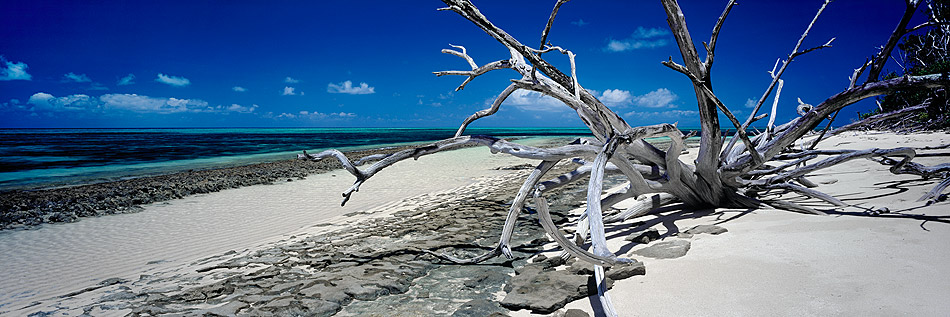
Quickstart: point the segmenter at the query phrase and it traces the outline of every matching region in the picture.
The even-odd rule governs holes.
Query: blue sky
[[[465,46],[478,64],[507,58],[507,50],[469,22],[451,12],[435,10],[444,4],[432,1],[3,1],[0,12],[0,127],[455,127],[467,116],[486,107],[517,74],[509,70],[496,71],[478,78],[461,91],[453,91],[464,78],[455,76],[435,77],[433,71],[466,69],[469,65],[459,58],[439,52],[451,44]],[[659,64],[670,56],[681,60],[659,1],[606,1],[574,0],[562,6],[548,41],[577,53],[578,80],[633,125],[676,122],[685,127],[698,126],[694,93],[686,77]],[[815,104],[847,87],[849,75],[883,44],[903,13],[903,1],[838,0],[827,7],[803,46],[817,46],[836,36],[833,47],[797,57],[786,73],[778,119],[781,123],[795,116],[796,97]],[[734,8],[721,33],[713,73],[714,89],[721,99],[742,118],[749,116],[748,100],[759,99],[770,80],[767,73],[778,58],[785,58],[823,1],[749,1]],[[477,121],[472,127],[582,127],[571,109],[530,93],[516,93],[495,116]],[[527,44],[537,43],[554,1],[479,1],[475,4],[496,24]],[[686,1],[680,1],[695,41],[706,41],[726,1]],[[874,105],[868,102],[842,111],[843,122]],[[569,73],[566,56],[550,53],[546,57]],[[899,69],[893,61],[887,69]]]

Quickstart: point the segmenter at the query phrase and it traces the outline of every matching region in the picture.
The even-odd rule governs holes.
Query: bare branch
[[[913,106],[890,112],[876,115],[868,117],[863,120],[846,125],[832,131],[832,135],[835,135],[877,122],[886,120],[907,114],[925,110],[930,105],[924,104],[923,105]]]
[[[672,69],[685,75],[691,79],[694,83],[698,82],[700,83],[702,82],[698,77],[694,75],[684,66],[680,65],[676,63],[672,60],[672,56],[670,56],[669,60],[660,63]]]
[[[832,47],[831,43],[836,39],[832,37],[829,41],[824,44],[823,45],[807,49],[804,51],[796,53],[792,56],[795,57],[800,56],[819,49],[828,48]]]
[[[466,60],[473,69],[470,71],[439,71],[432,73],[439,77],[447,75],[457,75],[468,76],[468,78],[460,85],[454,91],[461,91],[470,82],[476,77],[493,70],[513,68],[511,60],[500,60],[478,67],[474,61],[466,52],[463,46],[449,45],[461,49],[461,52],[443,48],[442,53],[458,56]]]
[[[541,195],[539,190],[535,190],[534,195],[534,200],[539,216],[539,221],[549,236],[553,238],[558,245],[565,251],[581,260],[603,266],[610,266],[633,262],[630,259],[618,258],[612,255],[608,256],[599,256],[583,250],[566,238],[564,233],[559,230],[554,224],[551,218],[547,200]]]
[[[868,61],[864,63],[861,67],[857,68],[849,79],[850,83],[847,89],[851,89],[855,87],[857,81],[866,68],[872,65],[873,61],[869,60]]]
[[[422,156],[460,148],[471,144],[487,146],[494,153],[502,152],[513,156],[532,159],[549,160],[563,159],[572,157],[589,155],[600,151],[597,147],[586,145],[568,145],[551,149],[545,149],[527,146],[488,136],[463,136],[435,142],[429,145],[397,152],[390,155],[364,170],[357,169],[343,154],[336,150],[328,150],[315,155],[303,154],[297,156],[301,159],[317,160],[331,156],[337,158],[351,174],[357,178],[356,183],[343,193],[344,200],[340,205],[345,205],[352,193],[358,191],[361,184],[381,170],[398,162],[410,158],[417,159]]]
[[[765,175],[772,174],[793,166],[795,166],[812,159],[817,158],[818,154],[811,154],[806,156],[799,158],[791,162],[783,164],[777,167],[759,170],[753,170],[745,174],[750,176]]]
[[[912,148],[903,147],[892,149],[872,149],[856,151],[825,159],[810,165],[777,175],[767,179],[758,182],[766,185],[777,184],[806,174],[851,160],[859,158],[865,158],[879,156],[903,156],[902,160],[890,168],[892,173],[897,173],[901,167],[912,159],[916,153]]]
[[[912,87],[950,87],[950,79],[938,74],[920,76],[906,76],[884,81],[869,83],[837,94],[825,100],[804,116],[797,118],[786,124],[787,126],[783,132],[763,146],[766,151],[762,154],[767,161],[775,156],[786,147],[812,129],[833,112],[863,99],[889,93],[901,89]],[[727,178],[732,178],[755,168],[748,156],[742,156],[735,162],[722,167],[722,173]]]
[[[705,62],[705,68],[709,71],[712,66],[714,58],[714,53],[716,46],[719,34],[724,23],[726,18],[731,10],[733,6],[739,4],[734,0],[730,0],[726,5],[726,6],[719,18],[712,31],[709,43],[706,47],[707,54]]]
[[[689,73],[701,81],[704,84],[697,86],[694,80],[694,86],[702,131],[699,151],[696,162],[697,172],[699,176],[707,180],[704,184],[711,184],[707,188],[698,190],[707,199],[714,204],[718,203],[723,194],[721,186],[718,186],[718,175],[714,172],[719,164],[719,157],[722,147],[717,109],[717,105],[710,101],[699,86],[710,86],[708,79],[708,70],[704,63],[700,61],[695,46],[688,30],[683,12],[676,0],[661,0],[667,16],[667,21],[676,40],[685,66]]]
[[[781,68],[776,72],[771,72],[773,79],[764,93],[757,102],[746,122],[741,125],[743,130],[749,126],[753,120],[753,119],[772,91],[788,66],[796,56],[800,55],[798,51],[811,29],[819,17],[830,2],[830,0],[826,0],[819,9],[810,23],[799,39],[789,56],[787,60],[783,62]],[[730,152],[731,148],[735,145],[736,140],[733,138],[725,148],[724,152]]]
[[[865,83],[869,83],[877,81],[891,53],[903,36],[907,34],[907,27],[921,1],[906,1],[905,11],[903,15],[888,40],[878,53],[874,57]]]
[[[772,184],[765,187],[768,189],[783,189],[795,192],[810,197],[822,200],[830,203],[836,206],[847,206],[849,205],[827,194],[814,190],[799,186],[794,184],[788,183],[779,183],[777,184]]]
[[[635,203],[623,212],[603,219],[605,223],[624,221],[646,215],[655,210],[665,205],[678,201],[676,197],[667,193],[660,193],[656,194],[643,195],[637,198]]]
[[[590,177],[587,194],[587,213],[590,225],[591,240],[593,248],[593,254],[603,257],[614,256],[607,248],[601,207],[599,199],[602,191],[602,183],[604,175],[604,169],[608,161],[615,151],[618,144],[616,139],[610,139],[596,157],[593,163],[593,169]]]
[[[533,193],[541,178],[553,168],[558,161],[542,161],[532,172],[526,179],[520,188],[516,196],[509,207],[509,209],[499,242],[495,248],[491,251],[476,257],[469,259],[456,258],[446,254],[438,254],[437,256],[443,259],[459,264],[468,264],[479,263],[499,255],[503,254],[508,258],[512,258],[510,243],[519,214],[523,210],[525,202],[528,196]]]
[[[786,201],[778,200],[767,200],[761,202],[763,203],[777,209],[780,209],[807,214],[820,215],[827,215],[827,213]]]
[[[928,200],[932,201],[936,199],[941,192],[950,185],[950,176],[941,182],[937,185],[929,192],[924,195],[916,201],[923,201]]]
[[[518,89],[516,84],[510,84],[495,100],[492,104],[490,108],[479,111],[466,118],[461,125],[457,131],[454,137],[460,137],[469,124],[474,121],[481,118],[493,115],[497,112],[500,106],[512,93]]]
[[[547,23],[542,33],[540,48],[542,48],[545,46],[549,32],[553,24],[555,18],[561,5],[571,0],[558,0],[555,5],[551,13]]]
[[[777,87],[773,103],[770,114],[770,118],[769,122],[767,126],[767,132],[771,135],[774,131],[774,123],[776,118],[777,108],[782,89],[784,84],[784,80],[779,79],[778,82],[778,87]]]

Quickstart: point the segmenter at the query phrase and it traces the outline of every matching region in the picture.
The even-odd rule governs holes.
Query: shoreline
[[[524,170],[495,168],[520,166],[527,161],[490,153],[486,148],[466,148],[424,157],[416,161],[394,165],[364,185],[345,207],[340,207],[340,193],[351,184],[352,177],[342,170],[311,175],[308,179],[267,186],[250,186],[145,205],[146,212],[89,218],[79,222],[45,225],[32,230],[0,231],[0,251],[8,260],[0,264],[0,280],[6,281],[0,287],[0,312],[32,313],[69,307],[66,311],[81,313],[87,308],[104,309],[116,314],[113,301],[128,302],[134,298],[155,300],[156,296],[144,296],[145,291],[128,297],[130,288],[144,287],[150,292],[188,292],[187,288],[157,289],[155,285],[193,287],[210,280],[216,280],[227,271],[251,274],[261,263],[233,270],[201,270],[237,257],[275,250],[282,240],[309,237],[338,230],[348,232],[348,228],[361,221],[387,216],[400,211],[407,212],[424,209],[424,204],[464,192],[469,201],[481,200],[511,173],[524,173]],[[407,186],[405,181],[421,170],[441,175]],[[415,232],[427,231],[423,225],[407,228]],[[505,206],[499,201],[491,205]],[[452,232],[441,232],[452,237]],[[426,240],[423,234],[417,239]]]
[[[218,168],[201,169],[86,184],[28,189],[18,189],[0,192],[0,231],[34,228],[43,224],[77,222],[80,218],[139,212],[142,205],[168,201],[235,188],[257,185],[264,185],[301,180],[310,175],[329,172],[343,167],[335,160],[324,160],[317,162],[290,158],[284,160]],[[406,145],[343,152],[351,159],[375,154],[387,154],[414,147],[414,145]]]
[[[58,314],[182,314],[433,315],[502,313],[517,316],[563,314],[567,308],[593,314],[589,267],[576,261],[560,261],[559,251],[540,230],[535,214],[522,213],[515,231],[515,259],[497,258],[483,265],[446,265],[421,250],[471,257],[493,248],[510,200],[535,162],[490,153],[479,147],[436,154],[393,166],[366,183],[345,207],[339,207],[339,193],[351,183],[350,174],[340,171],[312,175],[304,180],[238,188],[145,206],[148,212],[97,218],[0,233],[0,251],[10,255],[11,263],[0,263],[0,280],[16,281],[0,291],[0,313],[52,312]],[[821,217],[768,209],[667,210],[658,215],[607,226],[608,246],[619,256],[637,259],[640,265],[609,271],[612,300],[622,314],[726,315],[775,314],[919,313],[933,315],[950,311],[942,299],[950,295],[950,270],[943,265],[950,257],[941,245],[950,237],[950,216],[943,201],[929,206],[913,201],[940,180],[921,180],[915,175],[891,175],[885,166],[871,160],[856,160],[808,176],[824,190],[854,205]],[[857,132],[829,139],[820,146],[850,148],[916,146],[950,143],[950,133],[900,135]],[[565,187],[552,203],[555,222],[570,233],[586,194],[585,181]],[[674,259],[659,259],[643,255],[644,249],[676,242],[693,246]],[[659,240],[640,242],[624,239],[656,228]],[[717,225],[729,231],[714,235],[692,230],[697,225]],[[795,202],[823,209],[822,202],[783,193]],[[865,209],[889,205],[891,214],[869,214]],[[940,161],[941,157],[921,157],[914,160],[927,165]],[[670,296],[681,297],[682,304],[668,304]],[[623,204],[605,212],[623,211]],[[569,164],[550,176],[571,169]],[[697,151],[691,147],[684,161]],[[616,189],[619,182],[604,185]],[[908,300],[914,307],[899,305]]]

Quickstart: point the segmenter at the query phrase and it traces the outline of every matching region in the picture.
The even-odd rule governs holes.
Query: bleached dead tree
[[[701,121],[701,134],[698,157],[694,162],[683,162],[679,157],[684,147],[682,133],[672,124],[632,127],[582,86],[577,78],[573,51],[547,43],[547,38],[559,8],[568,0],[558,0],[542,33],[540,45],[532,47],[524,44],[494,24],[468,0],[442,0],[448,6],[439,10],[455,12],[474,24],[507,48],[510,58],[478,64],[463,47],[454,45],[441,52],[463,58],[471,69],[435,72],[436,76],[454,75],[467,77],[456,90],[462,90],[470,81],[490,71],[511,70],[518,74],[487,109],[477,112],[464,120],[454,137],[420,147],[352,162],[340,152],[332,150],[313,155],[302,153],[301,158],[317,160],[334,156],[357,180],[344,194],[344,204],[362,184],[381,170],[400,161],[474,144],[488,147],[491,151],[541,161],[524,182],[512,203],[498,244],[492,251],[474,258],[464,259],[440,253],[436,256],[457,263],[477,263],[500,255],[511,256],[510,241],[516,220],[529,198],[533,199],[542,226],[568,254],[595,264],[595,275],[602,304],[608,314],[613,314],[603,281],[604,267],[623,264],[631,260],[616,257],[607,247],[603,223],[645,215],[659,205],[680,202],[691,207],[755,207],[765,205],[798,212],[823,214],[818,210],[782,200],[761,200],[759,193],[771,191],[791,191],[841,207],[845,203],[819,191],[804,177],[809,173],[853,159],[879,157],[891,164],[893,173],[912,173],[929,176],[933,170],[909,163],[916,153],[910,148],[849,150],[793,150],[794,144],[839,110],[858,101],[909,87],[947,87],[950,83],[946,75],[910,76],[878,81],[877,74],[899,38],[905,33],[907,21],[914,13],[920,1],[907,0],[907,8],[895,33],[875,56],[855,73],[850,87],[810,108],[801,108],[803,115],[781,125],[773,124],[782,82],[781,76],[795,57],[830,46],[833,39],[818,47],[802,48],[808,33],[830,1],[823,4],[788,56],[771,71],[772,80],[748,118],[742,123],[713,92],[710,75],[719,33],[736,2],[729,0],[713,29],[708,43],[704,42],[706,57],[700,58],[686,24],[685,16],[676,0],[661,0],[682,58],[681,64],[670,59],[662,63],[688,77],[694,89]],[[530,147],[487,136],[465,136],[465,128],[473,121],[494,114],[508,97],[517,90],[533,91],[555,98],[574,111],[595,137],[555,148]],[[586,210],[571,240],[552,222],[544,192],[584,178],[589,175]],[[747,131],[753,122],[766,116],[758,114],[759,109],[777,88],[768,130],[751,138]],[[603,179],[606,173],[621,173],[628,182],[626,190],[603,198]],[[584,164],[571,173],[544,181],[557,162],[577,158]],[[637,204],[620,214],[604,218],[602,209],[625,199],[638,197]],[[738,131],[728,144],[724,144],[718,116],[721,112]],[[567,74],[549,63],[546,53],[560,53],[568,58],[571,68]],[[660,150],[643,139],[667,137],[672,145]],[[853,84],[866,66],[874,73],[863,85]],[[356,167],[368,159],[379,159],[372,165],[363,169]],[[589,238],[591,250],[583,248]],[[809,160],[819,160],[807,165],[801,164]]]

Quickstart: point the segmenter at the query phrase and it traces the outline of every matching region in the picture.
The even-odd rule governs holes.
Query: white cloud
[[[156,81],[162,83],[178,87],[182,87],[190,84],[190,80],[183,77],[171,76],[159,73],[157,76]]]
[[[590,24],[590,23],[583,20],[584,19],[580,19],[577,21],[573,21],[570,23],[579,27],[582,27],[586,25]]]
[[[757,103],[757,100],[750,98],[748,99],[747,99],[744,105],[747,108],[754,108]]]
[[[165,114],[187,112],[213,112],[214,108],[208,107],[208,102],[197,99],[185,99],[142,96],[134,94],[108,94],[100,96],[99,99],[105,109],[116,109],[144,113],[152,113]]]
[[[295,88],[293,87],[285,86],[283,90],[282,95],[297,95],[296,91],[295,93]]]
[[[56,97],[48,93],[38,92],[31,96],[26,104],[33,107],[27,110],[38,112],[53,112],[76,111],[96,112],[117,111],[128,111],[140,113],[166,114],[181,113],[252,113],[258,109],[259,105],[244,106],[236,104],[225,106],[210,107],[207,101],[196,99],[189,99],[154,97],[131,94],[104,94],[97,98],[82,94],[76,94],[63,97]]]
[[[375,93],[374,87],[370,87],[367,83],[361,82],[358,87],[354,87],[351,81],[347,80],[347,81],[337,84],[329,83],[327,89],[327,93],[339,93],[359,95],[364,94],[371,94]]]
[[[636,31],[628,38],[620,40],[611,39],[605,49],[606,51],[615,52],[620,52],[648,48],[653,48],[665,46],[671,43],[665,36],[671,33],[667,30],[660,28],[648,28],[638,27]]]
[[[117,81],[116,85],[121,86],[134,84],[135,75],[131,73],[126,76],[122,78]]]
[[[246,92],[247,90],[246,88],[239,86],[236,86],[232,87],[232,90],[236,92]]]
[[[633,101],[636,105],[644,107],[657,108],[674,107],[673,102],[678,99],[678,96],[665,88],[660,88],[643,95],[634,97]]]
[[[244,106],[237,104],[233,104],[224,109],[231,112],[246,113],[251,113],[255,111],[258,107],[258,105],[254,104],[250,107]]]
[[[292,84],[298,83],[301,81],[288,76],[284,80],[285,83]]]
[[[73,82],[78,83],[91,82],[90,78],[85,74],[76,74],[72,72],[68,72],[70,73],[65,74],[63,80],[61,81],[66,82]]]
[[[32,76],[28,74],[26,70],[29,66],[25,63],[21,62],[16,62],[8,61],[0,54],[0,62],[6,66],[0,65],[0,81],[23,80],[31,80]]]
[[[276,117],[279,118],[283,118],[294,119],[298,118],[305,119],[338,119],[353,118],[357,116],[355,113],[340,112],[336,113],[332,113],[312,112],[303,110],[295,114],[291,113],[282,113]]]
[[[644,119],[662,119],[666,120],[671,119],[683,119],[694,118],[698,116],[700,112],[693,110],[665,110],[667,111],[649,112],[644,112],[634,111],[623,114],[627,117],[634,117]]]
[[[617,89],[606,89],[601,95],[598,99],[605,104],[609,106],[626,106],[631,104],[633,99],[633,95],[629,91]]]
[[[572,109],[560,101],[552,97],[544,95],[538,92],[526,90],[516,90],[502,103],[506,105],[510,105],[525,111],[542,111],[546,112],[553,111],[566,111]],[[493,98],[486,102],[490,104],[494,102],[495,98]]]
[[[50,94],[42,92],[37,92],[28,99],[27,104],[35,106],[34,110],[57,111],[65,111],[94,110],[99,107],[98,101],[88,95],[80,94],[76,94],[63,97],[56,97]]]

